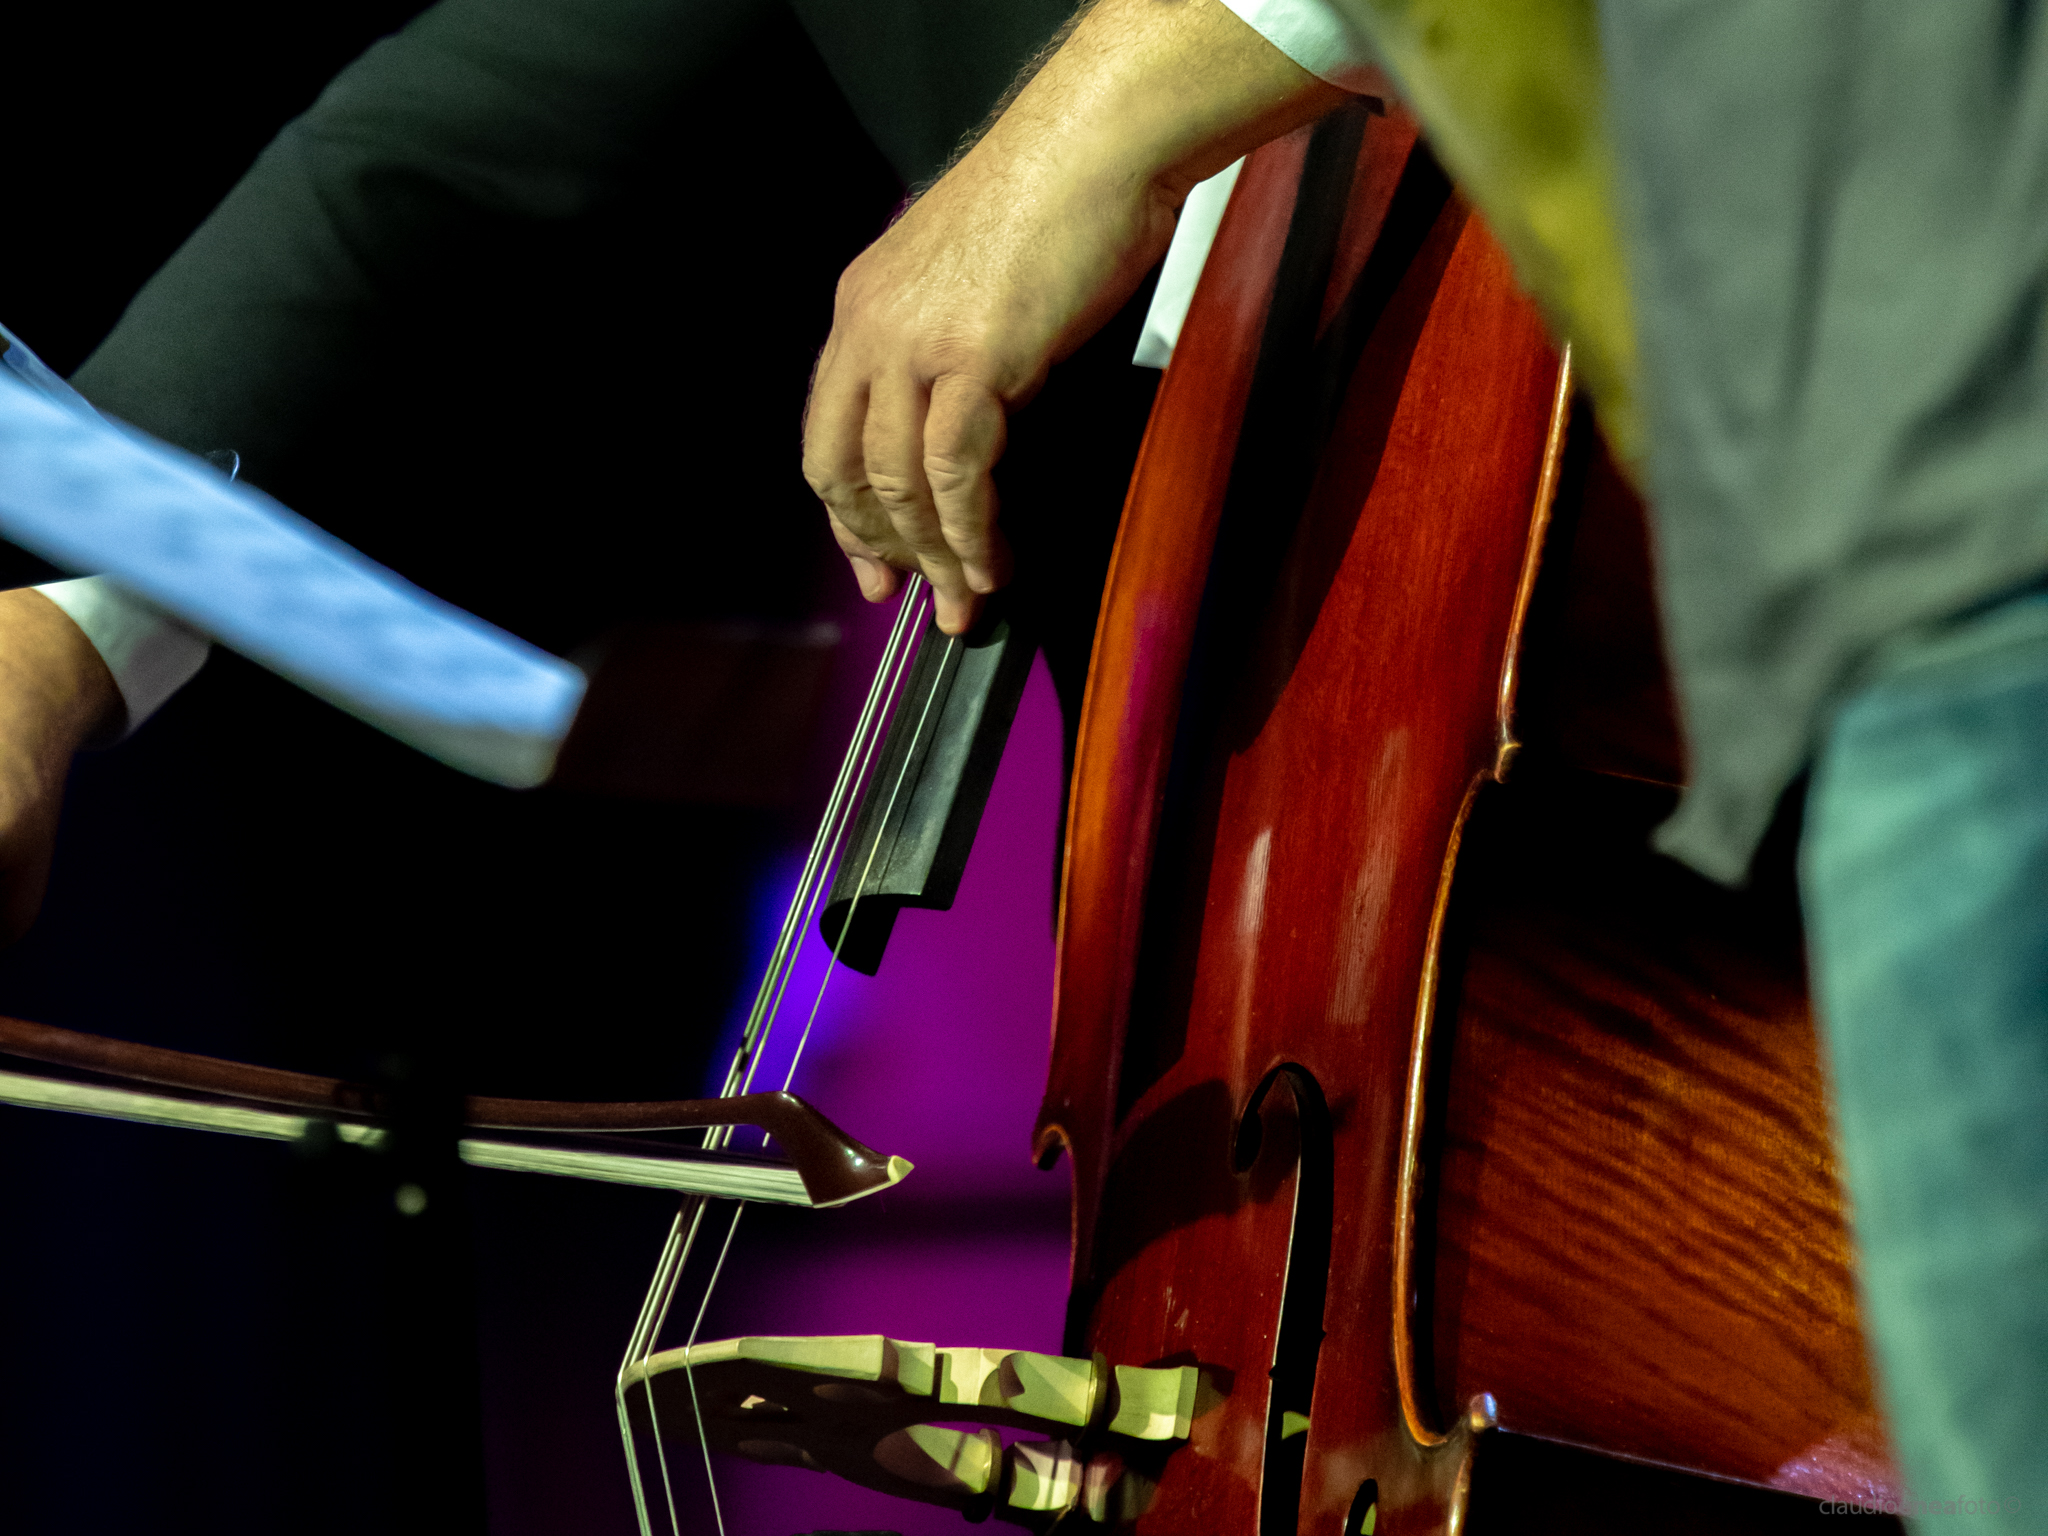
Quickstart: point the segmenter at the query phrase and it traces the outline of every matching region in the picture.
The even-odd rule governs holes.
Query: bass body
[[[1071,790],[1052,1067],[1035,1150],[1072,1159],[1076,1238],[1066,1354],[1199,1372],[1187,1444],[1109,1447],[1123,1473],[1099,1518],[1148,1532],[1432,1532],[1464,1529],[1773,1529],[1897,1491],[1864,1357],[1792,902],[1724,891],[1648,851],[1684,773],[1660,656],[1644,522],[1498,246],[1446,181],[1405,115],[1374,103],[1260,150],[1240,179],[1154,409],[1105,593]]]

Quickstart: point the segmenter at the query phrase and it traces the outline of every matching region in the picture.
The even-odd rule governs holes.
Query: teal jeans
[[[1904,1511],[1921,1530],[1984,1533],[2048,1532],[2048,594],[2034,589],[1899,648],[1836,716],[1815,765],[1801,849],[1801,879],[1814,988],[1828,1057],[1844,1174],[1860,1256],[1865,1324],[1910,1495]]]

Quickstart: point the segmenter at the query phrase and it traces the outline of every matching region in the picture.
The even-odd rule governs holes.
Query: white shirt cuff
[[[1221,172],[1196,185],[1185,199],[1170,247],[1165,258],[1132,361],[1135,365],[1163,369],[1169,362],[1243,161],[1242,157]]]
[[[200,670],[210,651],[210,641],[100,576],[49,582],[35,588],[69,616],[99,652],[120,691],[126,710],[124,735],[136,729]]]
[[[1358,93],[1369,93],[1379,88],[1373,54],[1366,37],[1331,0],[1222,0],[1227,7],[1300,66],[1335,86]]]

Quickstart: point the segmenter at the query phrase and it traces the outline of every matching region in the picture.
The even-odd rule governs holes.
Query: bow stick
[[[1033,653],[1005,624],[992,626],[998,643],[918,645],[931,608],[923,580],[911,579],[720,1096],[712,1101],[594,1106],[471,1099],[465,1161],[679,1189],[689,1196],[672,1224],[617,1378],[617,1407],[641,1533],[653,1536],[625,1392],[633,1372],[644,1386],[672,1529],[681,1532],[647,1367],[714,1197],[736,1200],[689,1333],[693,1345],[748,1198],[818,1206],[842,1203],[901,1180],[910,1165],[856,1143],[788,1091],[837,963],[873,972],[901,906],[949,907]],[[582,671],[434,598],[216,468],[107,420],[0,326],[0,533],[67,568],[94,572],[388,733],[466,772],[517,788],[547,780],[589,687]],[[67,1076],[0,1071],[0,1101],[258,1136],[297,1138],[314,1118],[332,1120],[343,1139],[372,1142],[382,1134],[365,1088],[0,1020],[0,1051],[72,1069]],[[785,1004],[801,934],[818,921],[833,950],[779,1093],[751,1092],[767,1041]],[[698,1146],[571,1143],[562,1132],[704,1128]],[[786,1160],[733,1152],[731,1142],[742,1124],[779,1143]],[[710,1476],[709,1449],[692,1379],[690,1397]]]
[[[209,464],[107,420],[3,326],[0,333],[0,533],[70,569],[100,572],[138,596],[427,753],[477,776],[520,788],[546,781],[589,687],[581,670],[429,595]],[[598,1105],[471,1099],[464,1160],[488,1166],[808,1205],[840,1204],[901,1180],[910,1164],[872,1152],[791,1095],[759,1095],[736,1101]],[[342,1139],[374,1145],[385,1135],[373,1089],[0,1019],[0,1053],[70,1070],[63,1076],[0,1069],[0,1102],[277,1139],[296,1139],[316,1120],[333,1121]],[[603,1134],[752,1125],[772,1136],[785,1156],[757,1157],[686,1144],[598,1139]]]
[[[881,1155],[854,1139],[796,1095],[784,1092],[706,1100],[600,1103],[471,1097],[464,1101],[459,1153],[472,1166],[553,1174],[714,1196],[818,1207],[841,1205],[899,1183],[912,1169],[906,1159]],[[229,1061],[0,1017],[0,1057],[58,1067],[61,1074],[25,1072],[0,1062],[0,1103],[280,1140],[299,1140],[316,1120],[334,1124],[340,1140],[375,1148],[384,1142],[396,1107],[379,1087]],[[774,1140],[782,1155],[771,1157],[708,1151],[698,1145],[649,1139],[645,1133],[751,1126]]]

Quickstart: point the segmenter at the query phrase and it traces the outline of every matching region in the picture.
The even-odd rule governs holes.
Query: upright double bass
[[[1260,152],[1228,212],[1142,453],[1103,610],[1073,790],[1052,1071],[1036,1148],[1074,1159],[1076,1242],[1068,1349],[1200,1364],[1212,1405],[1181,1450],[1133,1469],[1122,1513],[1147,1530],[1296,1532],[1769,1527],[1883,1499],[1895,1483],[1864,1357],[1792,902],[1774,889],[1729,894],[1648,850],[1684,772],[1659,650],[1643,511],[1611,463],[1504,257],[1400,114],[1355,109]]]
[[[1364,102],[1258,152],[1241,175],[1151,418],[1104,597],[1070,793],[1050,1079],[1033,1146],[1041,1163],[1072,1159],[1075,1244],[1062,1358],[871,1339],[726,1341],[649,1360],[678,1401],[687,1366],[713,1442],[1041,1529],[1324,1536],[1472,1530],[1773,1530],[1879,1502],[1897,1490],[1864,1356],[1792,901],[1771,887],[1728,893],[1649,851],[1685,772],[1658,645],[1645,522],[1502,253],[1399,111]],[[1043,1432],[1036,1449],[933,1425],[974,1420]]]

